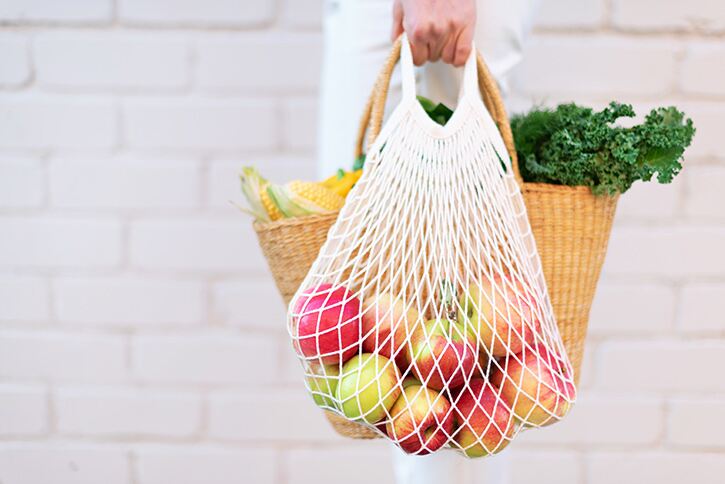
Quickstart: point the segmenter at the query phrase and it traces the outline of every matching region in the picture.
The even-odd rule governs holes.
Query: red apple
[[[358,352],[360,333],[360,301],[351,291],[341,286],[334,287],[329,284],[323,284],[302,293],[295,302],[292,313],[294,345],[300,355],[308,359],[315,359],[326,365],[345,362]]]
[[[407,347],[407,361],[411,366],[413,374],[427,387],[437,390],[457,388],[469,378],[475,368],[477,359],[475,339],[454,321],[446,319],[434,319],[422,324],[418,324],[414,329]]]
[[[534,344],[535,331],[540,327],[535,314],[535,299],[532,290],[517,279],[497,274],[490,278],[486,278],[480,283],[474,283],[462,294],[459,300],[460,309],[458,315],[458,320],[461,325],[467,322],[467,329],[475,334],[484,349],[492,356],[497,358],[521,352],[525,343]]]
[[[448,440],[453,429],[453,414],[450,403],[442,394],[420,385],[410,385],[405,388],[403,392],[390,410],[391,418],[386,425],[386,434],[406,452],[412,454],[423,455],[434,452],[444,446]]]
[[[418,312],[415,307],[407,307],[404,301],[389,292],[384,292],[364,300],[361,319],[364,351],[370,353],[374,352],[390,358],[397,354],[405,339],[404,331],[396,331],[397,328],[407,325],[413,325],[418,319]]]
[[[566,377],[566,367],[562,358],[556,356],[544,346],[540,344],[535,346],[533,351],[527,347],[519,354],[510,356],[501,362],[501,368],[494,369],[491,380],[494,384],[500,387],[502,397],[510,403],[515,416],[525,424],[533,426],[543,426],[559,420],[568,412],[571,404],[575,399],[576,393],[571,377]]]
[[[479,457],[494,454],[504,449],[512,439],[515,429],[515,422],[509,406],[490,383],[482,379],[473,379],[461,392],[454,404],[455,418],[459,428],[454,439],[468,457]]]

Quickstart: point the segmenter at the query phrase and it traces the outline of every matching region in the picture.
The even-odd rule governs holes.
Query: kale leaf
[[[624,193],[637,180],[650,181],[655,174],[659,183],[670,183],[683,167],[680,162],[685,149],[691,143],[695,130],[692,121],[674,107],[653,109],[641,124],[625,128],[614,123],[621,118],[633,118],[635,114],[632,106],[613,102],[600,112],[573,104],[563,104],[554,109],[536,108],[526,114],[514,116],[511,122],[521,173],[525,181],[590,187],[597,194]]]

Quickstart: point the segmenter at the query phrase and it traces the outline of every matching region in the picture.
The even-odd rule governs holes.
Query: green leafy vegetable
[[[422,96],[417,96],[417,98],[424,110],[433,121],[443,126],[449,121],[454,112],[448,107],[442,103],[435,104],[433,101]]]
[[[524,115],[514,116],[511,122],[521,173],[525,181],[591,187],[595,194],[624,193],[637,180],[650,181],[656,173],[659,183],[670,183],[682,168],[680,161],[686,147],[690,145],[695,132],[692,121],[674,107],[653,109],[643,123],[632,127],[622,127],[614,124],[619,118],[633,118],[635,114],[631,106],[612,102],[608,107],[599,112],[573,104],[563,104],[554,109],[537,108]]]

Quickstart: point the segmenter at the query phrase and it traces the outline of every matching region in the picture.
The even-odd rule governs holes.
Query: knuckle
[[[428,40],[430,33],[430,26],[426,24],[415,24],[411,30],[411,37],[414,42],[424,42]]]

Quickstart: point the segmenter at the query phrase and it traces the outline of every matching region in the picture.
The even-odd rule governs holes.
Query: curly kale
[[[613,124],[620,118],[633,118],[635,114],[632,106],[613,102],[600,112],[573,104],[563,104],[554,109],[537,108],[526,114],[514,116],[511,122],[521,173],[525,181],[591,187],[595,194],[613,194],[626,192],[636,180],[650,181],[656,173],[659,183],[670,183],[682,168],[680,161],[686,147],[690,145],[695,131],[692,121],[674,107],[653,109],[643,123],[632,127],[624,127]]]

